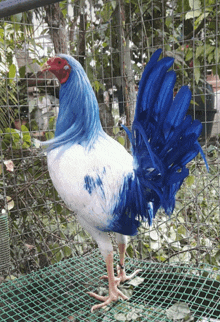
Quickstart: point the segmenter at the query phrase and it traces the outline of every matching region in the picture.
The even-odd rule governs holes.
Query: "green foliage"
[[[46,156],[38,150],[33,148],[33,140],[27,127],[22,126],[22,131],[19,133],[15,130],[7,128],[1,134],[4,147],[4,154],[0,169],[0,198],[1,208],[8,211],[9,218],[12,268],[16,275],[30,272],[30,270],[34,270],[48,265],[77,254],[81,254],[87,250],[94,247],[91,237],[84,233],[75,221],[74,216],[65,206],[60,199],[51,182],[47,168]],[[5,160],[12,160],[13,157],[13,168],[6,167]],[[3,198],[4,194],[8,195],[6,199]],[[85,245],[85,240],[90,241]]]
[[[23,141],[22,148],[24,149],[29,148],[31,145],[31,136],[29,131],[27,127],[23,125],[21,126],[22,136],[22,143]]]
[[[11,64],[9,68],[9,82],[11,83],[13,80],[16,74],[16,66],[13,64]]]
[[[7,128],[1,132],[2,148],[3,150],[12,148],[13,149],[17,150],[18,149],[26,149],[30,147],[32,142],[31,141],[31,136],[29,131],[27,127],[23,125],[21,127],[21,131],[15,130],[17,129]]]
[[[19,119],[21,114],[25,114],[27,107],[26,109],[27,103],[27,97],[25,93],[22,90],[21,86],[19,86],[13,81],[9,83],[8,85],[6,80],[2,79],[0,81],[0,129],[5,129],[3,128],[9,127],[14,123],[15,119]]]
[[[123,25],[119,29],[117,17],[120,13],[118,6],[116,1],[108,2],[94,12],[96,19],[96,23],[87,18],[86,29],[86,46],[85,50],[87,51],[85,68],[94,88],[97,92],[101,89],[109,88],[113,85],[108,83],[108,79],[113,79],[114,85],[117,85],[117,77],[122,75],[120,63],[121,48],[119,48],[120,41],[132,33],[131,57],[133,64],[133,73],[139,80],[143,69],[138,65],[143,62],[143,51],[139,48],[148,47],[144,53],[146,57],[146,62],[149,60],[151,52],[149,43],[158,48],[163,43],[165,50],[165,55],[173,55],[175,59],[175,69],[177,73],[177,86],[182,85],[183,76],[185,84],[200,85],[206,75],[208,69],[212,69],[213,73],[220,75],[220,69],[218,64],[220,60],[220,48],[216,34],[216,19],[218,15],[214,0],[186,0],[188,1],[177,0],[175,6],[170,11],[170,5],[166,0],[164,4],[159,0],[154,2],[153,9],[150,1],[141,2],[141,4],[137,1],[123,1],[125,17],[121,17]],[[77,47],[74,47],[73,54],[80,54]],[[105,87],[99,80],[104,78],[106,79]],[[164,22],[163,17],[166,16],[164,28],[160,28]],[[132,31],[126,29],[126,25],[131,26]]]
[[[22,84],[20,80],[26,76],[26,68],[31,66],[23,66],[17,69],[16,58],[18,58],[18,53],[23,51],[25,56],[24,47],[28,47],[30,52],[37,54],[37,51],[41,45],[34,40],[33,35],[32,14],[29,12],[26,13],[20,13],[11,17],[9,22],[0,21],[0,26],[0,129],[3,130],[7,127],[11,127],[15,120],[18,119],[27,118],[27,114],[28,110],[27,105],[27,95],[26,82]]]

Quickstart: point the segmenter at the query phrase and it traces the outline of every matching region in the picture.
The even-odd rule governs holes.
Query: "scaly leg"
[[[125,255],[127,244],[127,238],[125,235],[119,234],[117,232],[116,237],[117,241],[119,250],[120,262],[118,266],[117,264],[117,277],[114,277],[114,279],[117,286],[118,284],[119,286],[120,282],[124,282],[131,279],[142,270],[140,269],[137,270],[132,273],[131,275],[127,276],[125,270],[124,265],[125,259]],[[109,276],[105,275],[100,278],[102,279],[107,279],[108,277]]]
[[[114,279],[113,258],[113,248],[110,240],[107,233],[99,230],[95,227],[90,224],[92,223],[88,223],[87,220],[82,217],[77,218],[81,224],[92,236],[97,242],[100,250],[105,260],[106,264],[108,277],[109,287],[109,296],[105,297],[99,295],[92,292],[88,292],[88,294],[103,302],[103,303],[96,305],[95,305],[91,308],[91,312],[92,312],[96,309],[103,307],[109,304],[113,301],[118,301],[116,300],[120,297],[123,299],[129,299],[119,290],[118,289]]]
[[[123,300],[128,299],[117,287],[117,285],[115,282],[114,272],[113,265],[113,251],[112,251],[107,255],[106,259],[106,263],[107,271],[108,276],[107,276],[109,283],[109,296],[105,297],[106,296],[101,296],[92,292],[88,292],[89,295],[92,296],[101,301],[103,301],[103,303],[95,305],[92,307],[91,312],[92,312],[96,309],[98,309],[107,305],[114,301],[117,301],[120,296]]]
[[[90,222],[89,224],[83,217],[78,217],[78,219],[81,224],[92,236],[97,242],[101,252],[105,260],[107,269],[107,274],[106,278],[108,279],[109,285],[109,296],[105,297],[106,296],[101,296],[92,292],[88,292],[88,294],[103,302],[103,303],[96,305],[92,306],[91,313],[96,309],[103,307],[109,304],[113,301],[117,301],[120,296],[123,299],[128,299],[117,287],[117,286],[123,278],[124,280],[132,278],[126,276],[125,272],[120,273],[118,278],[114,278],[113,259],[113,249],[109,238],[106,232],[99,231],[96,227],[92,226]],[[121,234],[119,240],[125,240],[125,242],[121,242],[122,246],[119,246],[120,256],[120,264],[124,264],[125,251],[126,247],[126,237]],[[136,270],[135,274],[138,272]]]
[[[124,282],[131,279],[137,274],[143,270],[139,269],[133,272],[131,275],[127,276],[125,270],[124,266],[125,256],[126,248],[126,244],[122,243],[119,243],[118,245],[120,257],[120,263],[117,267],[117,278],[119,278],[119,285],[120,283],[120,282]]]

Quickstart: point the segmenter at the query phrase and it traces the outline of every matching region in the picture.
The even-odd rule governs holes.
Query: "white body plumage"
[[[54,185],[60,196],[68,207],[77,214],[78,220],[82,225],[93,237],[98,243],[104,258],[112,249],[106,232],[111,221],[115,219],[113,211],[117,203],[126,176],[133,173],[133,158],[125,149],[122,145],[107,135],[104,137],[100,137],[95,143],[93,148],[89,150],[81,145],[75,144],[66,149],[59,147],[52,150],[48,153],[48,167],[50,175]],[[89,183],[84,180],[88,177],[95,180]]]

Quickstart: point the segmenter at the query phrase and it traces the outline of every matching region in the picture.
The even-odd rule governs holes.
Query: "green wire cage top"
[[[66,260],[44,269],[1,285],[0,321],[8,322],[17,321],[21,322],[32,321],[44,322],[67,321],[138,321],[165,321],[169,322],[176,321],[218,322],[220,315],[220,271],[210,266],[206,265],[197,268],[178,264],[172,266],[163,264],[136,260],[127,260],[126,265],[128,271],[132,271],[137,267],[143,270],[137,277],[121,286],[124,293],[130,297],[129,301],[119,301],[104,309],[90,313],[91,305],[94,302],[86,292],[95,290],[101,294],[108,294],[108,285],[98,278],[105,273],[105,266],[103,260],[98,251],[89,254]]]

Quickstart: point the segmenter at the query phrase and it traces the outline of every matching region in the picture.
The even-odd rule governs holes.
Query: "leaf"
[[[120,131],[119,127],[113,127],[113,134],[115,135]]]
[[[111,0],[111,4],[114,11],[115,10],[117,3],[118,2],[114,0],[112,2]]]
[[[195,67],[194,70],[194,74],[196,83],[198,84],[198,83],[200,79],[201,71],[200,73],[200,68],[199,67]]]
[[[128,282],[127,284],[135,286],[135,287],[141,284],[142,282],[143,284],[144,278],[140,277],[136,276],[138,277],[136,277]]]
[[[189,0],[189,5],[192,10],[201,10],[201,4],[200,0]]]
[[[161,247],[161,243],[158,241],[154,241],[156,242],[151,242],[150,244],[150,248],[153,250],[157,250]]]
[[[52,132],[49,132],[45,133],[45,136],[47,140],[53,139],[54,137],[54,133]]]
[[[71,256],[72,252],[71,248],[68,246],[64,246],[63,248],[63,252],[66,257],[67,257]]]
[[[159,261],[163,262],[167,259],[167,255],[166,257],[159,255],[155,257],[157,258],[156,259]]]
[[[205,49],[205,54],[208,55],[215,50],[215,46],[207,45]]]
[[[184,237],[182,238],[186,237],[186,232],[187,234],[186,227],[185,229],[184,225],[180,225],[177,230],[177,232],[180,236],[181,234],[181,237]]]
[[[14,208],[15,203],[14,202],[11,197],[7,196],[6,195],[7,203],[7,207],[8,211],[9,211]]]
[[[168,318],[174,321],[184,319],[188,317],[190,313],[190,310],[187,303],[181,302],[177,302],[179,303],[176,303],[166,310],[166,314],[167,318]]]
[[[188,50],[186,54],[185,59],[187,61],[191,60],[193,57],[193,53],[191,49],[189,50]]]
[[[200,10],[192,10],[194,11],[190,11],[186,13],[185,18],[186,20],[195,18],[199,16],[200,16],[201,12]]]
[[[202,13],[201,9],[201,4],[200,0],[189,0],[189,5],[192,10],[192,11],[187,12],[185,16],[186,21],[188,19],[195,18],[201,15]]]
[[[60,260],[63,258],[62,253],[63,252],[59,251],[57,252],[56,252],[55,256],[56,258],[56,262],[62,261]]]
[[[171,248],[174,248],[172,249],[179,251],[177,250],[181,250],[181,245],[179,241],[172,242],[172,241],[171,239],[171,245],[170,243]]]
[[[115,316],[114,317],[116,321],[126,321],[127,320],[126,315],[127,314],[121,313],[117,313],[113,315]]]
[[[23,66],[19,68],[19,72],[20,78],[25,78],[26,70],[26,68],[27,67]]]
[[[130,299],[133,293],[133,287],[131,286],[128,287],[123,285],[118,287],[120,288],[120,289],[124,295],[128,297],[128,299]]]
[[[220,47],[217,47],[215,51],[215,57],[217,57],[217,62],[219,62],[220,60]]]
[[[22,144],[22,148],[24,149],[28,149],[30,146],[31,145],[25,142]],[[16,146],[15,148],[17,148]]]
[[[152,232],[151,230],[149,234],[151,239],[155,241],[156,241],[160,238],[159,237],[158,233],[154,230],[152,230]]]
[[[171,26],[172,26],[173,20],[174,19],[170,16],[168,17],[166,17],[166,19],[165,23],[168,28]]]
[[[198,46],[196,49],[196,58],[197,58],[203,53],[204,55],[204,46]]]
[[[204,13],[204,12],[200,14],[196,20],[195,19],[194,26],[194,30],[196,30],[196,29],[200,23],[201,23],[203,19],[207,17],[210,13],[211,12],[207,11]],[[208,10],[208,8],[205,9]]]
[[[16,66],[13,64],[11,64],[9,70],[9,82],[12,82],[16,74]]]
[[[199,105],[196,101],[192,100],[191,99],[190,104],[197,106],[199,106]]]
[[[132,321],[136,320],[139,316],[140,315],[136,313],[134,308],[132,311],[127,314],[127,321],[131,321],[132,319]]]
[[[126,251],[131,258],[133,257],[134,253],[132,245],[129,245],[126,250]]]
[[[195,178],[193,175],[189,175],[186,179],[186,183],[188,186],[192,186],[194,184]]]
[[[52,130],[54,129],[56,121],[56,117],[54,116],[52,116],[49,120],[49,129]]]
[[[175,263],[179,263],[177,262],[184,263],[188,263],[190,261],[191,257],[191,253],[188,251],[181,253],[170,258],[170,264]],[[183,247],[183,250],[185,250],[185,247]]]
[[[118,311],[114,314],[115,321],[141,321],[144,319],[142,319],[144,307],[145,306],[136,304],[135,307],[130,305],[129,304],[128,302],[124,302],[116,305],[114,309]]]
[[[21,129],[23,136],[23,143],[24,143],[29,147],[31,144],[31,137],[30,133],[28,129],[24,124],[23,126],[22,124]]]
[[[7,275],[6,280],[16,280],[18,278],[15,276],[10,274],[10,276],[8,276]]]
[[[201,65],[200,60],[196,58],[194,62],[195,63],[195,67],[197,67],[201,68]]]
[[[100,88],[100,81],[99,83],[96,79],[96,81],[94,81],[93,85],[96,92],[98,92]]]
[[[7,171],[13,172],[14,170],[14,164],[12,160],[7,160],[5,161],[4,162],[4,163],[6,167]]]
[[[211,53],[209,54],[207,59],[209,64],[211,63],[214,57],[214,55],[215,54]]]
[[[124,138],[120,136],[120,137],[117,138],[117,140],[123,147],[125,144],[125,139]]]

